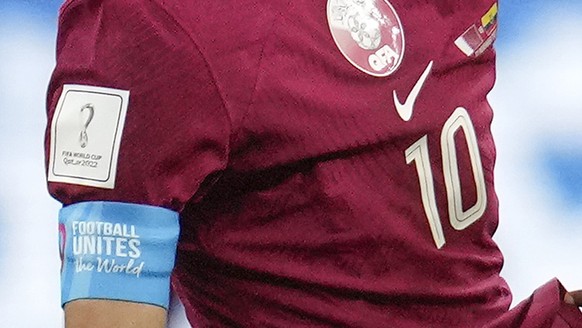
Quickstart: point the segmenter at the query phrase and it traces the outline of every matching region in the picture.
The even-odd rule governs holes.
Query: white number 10
[[[485,211],[487,203],[487,195],[481,159],[474,127],[468,113],[465,108],[459,107],[453,113],[446,122],[441,133],[441,141],[443,168],[448,205],[450,223],[455,230],[463,230],[480,218]],[[442,225],[437,207],[432,170],[430,163],[427,136],[425,135],[405,151],[406,160],[408,164],[415,162],[420,184],[422,202],[436,247],[440,249],[446,242],[443,232]],[[455,141],[455,135],[459,128],[463,130],[467,143],[476,190],[477,197],[475,204],[466,210],[463,210],[461,186]]]

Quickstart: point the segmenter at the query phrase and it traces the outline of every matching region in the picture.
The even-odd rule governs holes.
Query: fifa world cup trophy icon
[[[81,147],[84,148],[88,145],[88,138],[87,129],[92,120],[94,116],[94,108],[92,104],[87,104],[82,107],[80,111],[81,125],[81,130],[79,140]]]

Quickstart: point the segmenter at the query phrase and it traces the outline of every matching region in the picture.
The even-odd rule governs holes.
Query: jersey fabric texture
[[[492,238],[498,222],[498,204],[494,189],[495,150],[490,129],[492,111],[486,98],[495,81],[495,52],[490,46],[473,52],[475,38],[487,32],[493,18],[487,15],[497,5],[493,0],[385,1],[307,1],[71,0],[61,7],[57,49],[57,64],[48,91],[49,123],[65,83],[130,90],[129,106],[121,142],[114,190],[50,181],[49,193],[66,205],[87,201],[111,201],[164,207],[180,213],[181,234],[172,282],[194,327],[528,327],[576,327],[576,309],[560,304],[564,291],[555,280],[510,313],[511,293],[499,274],[504,260]],[[355,66],[361,58],[350,57],[353,48],[339,49],[342,38],[332,35],[329,19],[352,9],[355,4],[377,6],[367,11],[381,27],[391,25],[392,42],[385,33],[379,42],[354,13],[345,23],[352,28],[355,50],[373,48],[369,61],[373,68],[398,57],[387,76],[374,76]],[[406,121],[399,113],[403,106],[413,111]],[[454,42],[464,35],[462,52]],[[468,28],[481,23],[474,34]]]

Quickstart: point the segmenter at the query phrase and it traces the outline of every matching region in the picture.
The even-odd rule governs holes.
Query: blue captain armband
[[[174,266],[176,250],[179,233],[179,215],[175,212],[163,208],[141,205],[111,202],[85,202],[63,207],[59,215],[59,231],[61,254],[63,261],[61,272],[61,289],[62,305],[78,299],[92,299],[119,300],[156,305],[167,309],[169,304],[170,275]]]

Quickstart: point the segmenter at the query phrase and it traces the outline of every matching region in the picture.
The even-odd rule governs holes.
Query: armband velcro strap
[[[67,302],[79,299],[95,299],[118,300],[150,304],[168,308],[170,291],[170,276],[174,266],[176,250],[179,233],[179,215],[175,212],[163,208],[141,205],[111,202],[85,202],[63,207],[59,215],[59,235],[63,264],[61,270],[61,294],[63,307]]]

